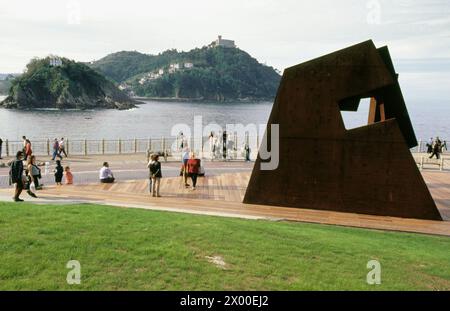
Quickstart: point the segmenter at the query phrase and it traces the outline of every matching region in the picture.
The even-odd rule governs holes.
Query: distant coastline
[[[271,102],[275,99],[273,98],[257,98],[259,99],[243,98],[231,99],[216,101],[210,99],[200,98],[190,98],[168,97],[142,97],[136,96],[131,98],[139,102],[145,101],[149,101],[172,102],[184,102],[207,103],[248,103]]]

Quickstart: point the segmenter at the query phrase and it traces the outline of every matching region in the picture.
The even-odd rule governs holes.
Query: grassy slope
[[[393,289],[450,289],[450,238],[383,232],[307,224],[244,220],[89,205],[69,205],[65,206],[0,203],[0,289],[91,289],[184,290],[300,290]],[[382,285],[375,287],[366,285],[367,262],[372,259],[380,260],[382,267]],[[65,266],[69,259],[80,260],[82,269],[82,284],[69,286],[65,281],[68,270]],[[230,267],[224,271],[208,262],[204,256],[221,255]]]

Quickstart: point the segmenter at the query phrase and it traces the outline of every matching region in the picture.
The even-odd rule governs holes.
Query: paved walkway
[[[283,220],[385,230],[410,232],[450,236],[450,174],[445,172],[425,172],[424,176],[443,217],[448,220],[442,222],[356,214],[257,205],[249,205],[241,203],[250,174],[248,171],[239,173],[220,174],[200,178],[197,190],[185,189],[180,177],[163,178],[161,186],[163,198],[153,198],[148,194],[148,180],[125,181],[112,184],[98,184],[52,187],[38,193],[40,199],[30,199],[34,202],[66,204],[78,202],[86,202],[127,207],[221,216],[254,219]],[[2,189],[0,193],[0,200],[11,200],[11,189]]]
[[[83,184],[94,183],[98,181],[98,174],[103,162],[108,161],[116,178],[121,181],[145,179],[148,177],[147,161],[145,154],[124,154],[120,155],[71,156],[63,159],[62,166],[70,166],[74,177],[75,184]],[[253,167],[253,162],[248,163],[241,161],[218,161],[202,160],[207,175],[214,175],[232,172],[250,171]],[[36,162],[41,163],[50,162],[47,173],[44,165],[41,167],[43,178],[41,181],[44,185],[50,185],[54,184],[53,170],[54,166],[54,162],[50,161],[47,157],[38,157]],[[169,163],[162,161],[164,177],[175,177],[179,175],[181,163],[179,159],[170,159]],[[9,170],[7,167],[0,168],[0,188],[9,188],[9,178],[8,174]],[[1,160],[5,163],[12,160],[11,158]]]

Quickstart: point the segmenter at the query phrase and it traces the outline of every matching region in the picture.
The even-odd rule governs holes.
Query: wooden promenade
[[[221,216],[255,219],[282,220],[354,227],[384,230],[409,232],[450,236],[450,176],[449,172],[423,171],[423,175],[442,215],[447,220],[442,222],[367,215],[347,213],[255,205],[241,204],[251,172],[225,174],[200,178],[196,190],[185,189],[182,182],[181,178],[163,178],[161,184],[161,198],[151,197],[148,191],[148,180],[143,180],[120,182],[113,184],[94,184],[56,187],[52,186],[38,193],[39,197],[36,202],[88,202],[127,207]],[[0,192],[4,196],[11,193],[11,189],[4,189]]]

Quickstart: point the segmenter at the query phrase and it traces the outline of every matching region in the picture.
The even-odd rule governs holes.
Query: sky
[[[185,51],[211,43],[220,33],[224,38],[235,40],[239,48],[246,51],[261,62],[281,70],[285,68],[371,38],[377,46],[388,45],[398,70],[412,77],[405,83],[420,80],[416,73],[436,73],[436,82],[447,85],[450,81],[450,0],[318,0],[313,1],[291,0],[135,0],[120,1],[92,0],[0,0],[0,73],[13,72],[22,72],[27,62],[32,58],[54,54],[81,61],[92,61],[114,52],[125,50],[135,50],[153,55],[172,48]]]

